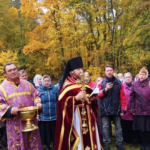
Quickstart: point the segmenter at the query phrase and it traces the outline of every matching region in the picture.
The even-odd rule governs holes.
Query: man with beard
[[[87,85],[85,85],[86,89],[85,91],[81,91],[81,89],[82,85],[77,83],[77,79],[79,79],[80,74],[83,73],[83,66],[81,57],[77,57],[68,61],[64,72],[62,83],[60,91],[58,100],[57,115],[56,129],[55,138],[55,143],[54,150],[72,150],[70,149],[77,150],[101,150],[101,145],[100,138],[97,125],[97,104],[96,97],[92,96],[94,97],[89,98],[89,96],[92,91],[92,89]],[[84,99],[84,103],[82,103],[83,98]]]

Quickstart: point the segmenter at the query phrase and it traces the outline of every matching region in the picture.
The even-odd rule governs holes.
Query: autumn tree
[[[27,19],[35,19],[38,23],[35,28],[25,34],[28,39],[23,49],[25,55],[30,57],[29,61],[36,64],[40,64],[41,74],[49,73],[53,78],[59,78],[62,74],[66,63],[68,59],[78,56],[82,57],[84,65],[84,69],[92,73],[92,79],[95,80],[98,75],[104,76],[104,72],[103,68],[105,64],[110,63],[114,65],[116,73],[131,71],[135,76],[143,65],[149,65],[149,5],[149,1],[132,0],[134,1],[126,0],[127,1],[119,0],[80,0],[82,1],[74,0],[54,0],[56,1],[48,0],[41,1],[31,0],[21,0],[22,5],[21,10],[22,15]],[[37,73],[38,69],[35,65],[32,69],[29,62],[30,70]],[[43,65],[47,69],[42,69]]]

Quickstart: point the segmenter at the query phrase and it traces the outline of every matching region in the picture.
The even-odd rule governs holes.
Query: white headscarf
[[[44,87],[44,78],[47,77],[50,79],[50,86],[51,84],[51,79],[49,75],[44,75],[42,78],[42,84]]]
[[[33,81],[36,87],[39,86],[40,86],[38,82],[38,78],[43,76],[40,75],[38,74],[34,76],[36,77],[33,78]]]

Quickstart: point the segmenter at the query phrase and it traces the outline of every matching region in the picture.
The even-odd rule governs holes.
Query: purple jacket
[[[132,113],[129,112],[130,100],[131,87],[129,87],[125,82],[124,85],[124,92],[126,97],[127,103],[126,115],[125,113],[122,117],[123,120],[133,120],[133,116]]]
[[[141,83],[139,79],[137,82],[133,83],[130,96],[130,111],[131,113],[135,113],[135,115],[150,115],[150,82],[148,78],[144,81],[142,82]]]

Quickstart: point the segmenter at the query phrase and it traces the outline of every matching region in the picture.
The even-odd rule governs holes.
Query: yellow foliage
[[[12,50],[8,50],[6,51],[1,51],[0,54],[0,82],[2,82],[5,78],[6,80],[6,77],[4,71],[4,65],[8,62],[12,62],[16,64],[17,66],[18,62],[18,59],[17,61],[18,54],[15,52],[10,51]]]
[[[97,0],[89,2],[90,1],[81,2],[83,1],[53,0],[46,0],[42,1],[30,0],[21,0],[22,7],[21,8],[22,16],[25,18],[40,19],[34,30],[28,32],[25,36],[28,40],[23,48],[25,54],[29,59],[26,66],[31,77],[32,76],[37,73],[44,74],[47,72],[55,78],[61,77],[66,62],[70,59],[77,56],[81,56],[83,60],[85,70],[89,71],[92,75],[92,80],[95,80],[99,75],[105,77],[103,66],[108,63],[113,64],[116,72],[122,72],[131,71],[135,75],[138,71],[140,67],[146,63],[150,65],[149,60],[150,60],[149,47],[149,18],[147,12],[144,7],[148,5],[148,3],[143,3],[139,0],[129,1],[131,0],[122,1],[124,0],[113,0],[112,2],[104,0],[101,1]],[[135,8],[141,8],[139,10]]]

